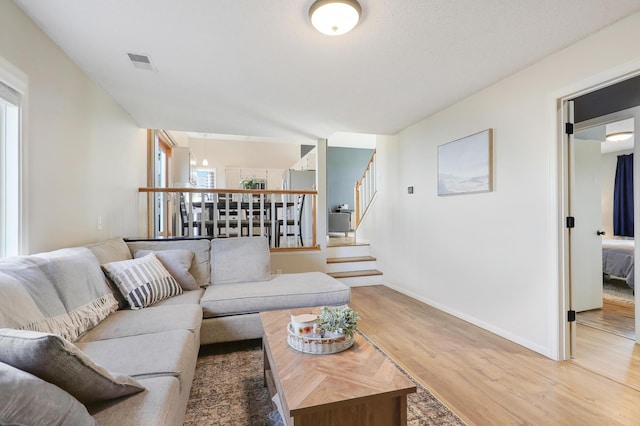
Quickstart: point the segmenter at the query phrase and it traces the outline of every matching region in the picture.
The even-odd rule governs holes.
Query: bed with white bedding
[[[607,275],[625,280],[628,286],[633,289],[634,287],[634,240],[602,239],[602,259],[603,273]]]

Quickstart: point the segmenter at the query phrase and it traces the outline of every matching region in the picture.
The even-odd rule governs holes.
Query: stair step
[[[325,270],[325,272],[330,273],[334,273],[351,271],[355,271],[372,270],[377,269],[377,262],[374,260],[364,260],[366,261],[351,262],[347,262],[327,263]]]
[[[352,243],[336,244],[332,244],[326,246],[328,247],[354,247],[363,246],[367,246],[371,245],[367,242],[359,242],[357,243]]]
[[[368,276],[372,276],[383,275],[382,271],[376,270],[362,270],[360,271],[353,271],[337,272],[329,273],[327,274],[337,279],[344,278],[348,278]]]
[[[330,258],[353,257],[358,257],[367,256],[371,253],[369,251],[370,247],[367,243],[367,245],[361,245],[344,246],[332,247],[327,247],[327,257]]]
[[[371,256],[355,256],[353,257],[343,257],[327,258],[327,264],[338,263],[362,262],[375,261],[376,261],[376,258]]]

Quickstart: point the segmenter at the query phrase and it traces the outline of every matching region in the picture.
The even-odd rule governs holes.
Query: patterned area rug
[[[267,388],[263,386],[263,358],[260,340],[247,341],[209,345],[201,347],[186,413],[184,425],[230,425],[266,425],[267,416],[273,409]]]
[[[274,410],[267,390],[263,385],[263,358],[260,339],[226,344],[207,345],[201,348],[186,414],[184,425],[234,425],[263,426],[267,424],[267,415]],[[420,384],[416,384],[417,392],[408,396],[408,424],[412,426],[435,425],[465,425],[462,421]]]

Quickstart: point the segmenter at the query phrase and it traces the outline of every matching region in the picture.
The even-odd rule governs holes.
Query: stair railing
[[[376,183],[376,175],[377,171],[376,162],[376,151],[374,150],[361,179],[355,182],[354,189],[354,207],[355,225],[354,229],[357,229],[371,204],[377,192]]]

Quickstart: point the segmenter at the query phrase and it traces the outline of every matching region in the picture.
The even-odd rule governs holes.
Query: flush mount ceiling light
[[[360,18],[361,12],[361,8],[359,4],[356,0],[317,0],[312,5],[309,11],[309,15],[312,25],[320,32],[327,35],[334,36],[345,34],[354,28],[357,24]]]
[[[633,136],[633,132],[629,131],[626,131],[622,132],[617,132],[609,134],[606,135],[606,140],[609,141],[617,142],[624,141],[629,139]]]

